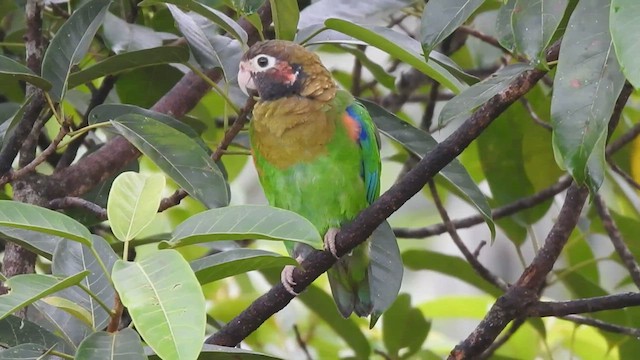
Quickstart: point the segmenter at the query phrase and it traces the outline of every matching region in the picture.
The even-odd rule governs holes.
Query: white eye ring
[[[276,62],[275,57],[269,55],[263,54],[259,54],[252,58],[251,61],[252,68],[257,72],[265,71],[274,67]]]

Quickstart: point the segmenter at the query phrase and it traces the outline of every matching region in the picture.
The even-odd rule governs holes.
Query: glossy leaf
[[[88,275],[88,270],[65,278],[60,278],[55,276],[38,274],[26,274],[14,276],[8,279],[5,283],[10,290],[8,294],[0,296],[0,320],[44,297],[79,283],[82,279]]]
[[[176,22],[177,26],[186,39],[190,49],[198,63],[205,70],[218,67],[221,62],[207,38],[204,32],[190,16],[183,12],[177,7],[177,6],[170,4],[166,4]]]
[[[294,0],[268,0],[270,1],[273,20],[276,36],[277,39],[286,40],[293,40],[296,34],[299,17],[298,1]]]
[[[507,0],[500,8],[497,15],[495,29],[497,38],[501,46],[514,53],[516,47],[512,21],[512,16],[515,10],[515,5],[518,0]]]
[[[111,122],[116,129],[135,146],[155,163],[170,177],[190,194],[208,207],[213,208],[227,205],[229,200],[229,193],[224,176],[217,166],[204,150],[194,141],[184,134],[162,123],[151,118],[135,114],[130,114],[119,117]]]
[[[27,67],[5,56],[0,55],[0,79],[16,79],[25,81],[42,89],[47,90],[51,88],[52,84],[48,81],[38,76]]]
[[[402,253],[403,261],[406,267],[413,270],[429,270],[436,271],[449,276],[456,278],[469,284],[495,297],[502,295],[501,291],[491,285],[479,276],[471,266],[463,259],[459,257],[444,254],[427,250],[409,250]]]
[[[71,314],[65,311],[50,305],[40,300],[32,304],[27,313],[29,319],[36,322],[57,335],[64,340],[63,344],[68,351],[74,353],[81,341],[94,331],[93,329]],[[69,288],[62,291],[61,293],[65,293]]]
[[[368,111],[381,133],[403,145],[408,151],[421,158],[435,147],[437,143],[430,135],[423,131],[418,129],[403,121],[376,104],[367,100],[359,99],[366,106]],[[484,195],[462,165],[456,159],[441,170],[440,174],[450,183],[461,192],[470,203],[474,205],[484,218],[492,234],[492,238],[495,237],[495,225],[491,217],[491,209]]]
[[[133,239],[151,223],[155,217],[162,199],[162,192],[165,186],[165,177],[161,174],[152,174],[148,176],[133,172],[124,172],[117,177],[114,181],[110,192],[107,207],[108,218],[114,235],[121,241],[129,241]]]
[[[21,344],[5,350],[0,351],[0,360],[37,360],[41,359],[46,356],[49,351],[48,349],[38,344],[27,343],[25,344]]]
[[[44,233],[16,228],[0,226],[0,234],[5,235],[1,237],[6,240],[17,244],[28,249],[33,252],[48,259],[51,259],[57,244],[65,238]]]
[[[446,103],[440,113],[438,121],[440,125],[444,125],[455,122],[463,121],[472,115],[475,110],[494,96],[508,87],[514,79],[526,71],[532,70],[533,67],[523,64],[513,64],[503,68],[484,80],[478,83],[473,85]]]
[[[545,53],[545,49],[549,44],[563,17],[564,13],[569,2],[568,0],[516,0],[514,9],[511,15],[511,23],[514,36],[516,50],[526,56],[537,66],[540,64],[546,64]]]
[[[102,23],[112,0],[91,0],[80,7],[65,21],[51,41],[44,56],[42,66],[42,76],[51,82],[53,86],[50,92],[52,99],[60,102],[68,89],[68,79],[73,66],[80,62],[88,50],[92,40]]]
[[[305,218],[291,211],[268,206],[248,205],[232,206],[205,211],[190,217],[175,228],[172,238],[168,244],[172,247],[177,247],[211,241],[252,239],[260,239],[282,241],[295,241],[317,247],[322,244],[322,240],[315,226]]]
[[[305,289],[297,298],[307,307],[312,311],[339,336],[343,339],[350,348],[354,351],[357,358],[362,359],[368,359],[371,353],[371,346],[358,325],[352,320],[343,318],[338,311],[332,297],[317,286],[312,284]],[[262,271],[270,283],[274,284],[280,282],[280,275],[277,271]]]
[[[455,93],[460,93],[466,86],[442,66],[438,63],[434,61],[425,62],[420,52],[420,44],[415,40],[407,36],[384,27],[368,26],[361,26],[344,20],[336,19],[329,19],[325,21],[325,27],[335,30],[353,37],[381,50],[398,59],[412,66],[437,81],[441,84]]]
[[[104,303],[112,309],[114,305],[115,291],[109,279],[97,261],[93,252],[87,246],[64,239],[59,243],[53,256],[52,267],[52,274],[62,276],[68,276],[81,271],[89,271],[88,276],[80,282]],[[90,326],[95,329],[101,329],[105,327],[110,319],[109,313],[101,307],[95,299],[90,296],[83,290],[78,287],[74,287],[60,292],[61,296],[75,303],[89,311]],[[96,235],[92,235],[92,247],[99,256],[108,271],[110,271],[118,257],[106,240]]]
[[[81,343],[75,356],[75,360],[141,360],[146,359],[140,338],[136,331],[130,328],[125,328],[117,332],[111,333],[102,331],[96,332],[90,335]]]
[[[401,294],[387,311],[383,317],[383,326],[382,330],[384,343],[389,355],[393,358],[398,358],[401,350],[407,348],[408,350],[402,354],[403,358],[407,358],[418,351],[421,347],[429,332],[431,324],[423,315],[419,310],[411,307],[411,296],[407,294]]]
[[[178,38],[176,34],[156,31],[148,27],[134,23],[130,23],[108,12],[104,21],[103,34],[105,43],[113,52],[117,54],[158,47],[163,46],[163,42],[167,40],[174,40]]]
[[[195,274],[201,284],[205,284],[227,277],[265,268],[277,267],[281,268],[287,265],[297,265],[296,261],[290,257],[267,251],[256,249],[249,249],[241,248],[221,252],[201,258],[190,263],[191,267]]]
[[[621,72],[614,53],[608,25],[609,13],[609,1],[601,0],[584,0],[579,2],[569,21],[560,52],[558,66],[555,78],[551,107],[551,114],[554,131],[553,143],[557,161],[562,167],[567,169],[579,184],[587,184],[592,192],[596,192],[604,178],[604,151],[607,134],[607,126],[617,98],[624,83],[624,77]]]
[[[151,254],[139,262],[127,262],[119,259],[114,266],[112,275],[115,286],[123,303],[127,308],[136,328],[144,340],[161,358],[181,360],[197,358],[204,341],[206,320],[205,315],[205,300],[199,284],[193,272],[184,258],[175,250],[161,250]]]
[[[640,22],[637,21],[640,17],[640,2],[633,0],[612,0],[610,11],[610,22],[609,26],[618,61],[619,61],[622,71],[631,84],[636,88],[640,88],[640,64],[637,59],[640,58],[640,47],[637,40],[637,34],[640,33]]]
[[[164,3],[174,4],[195,12],[211,21],[223,29],[234,38],[243,44],[247,44],[248,36],[245,30],[235,21],[224,13],[193,0],[163,0]],[[151,1],[147,0],[142,2],[139,6],[151,5],[158,1]]]
[[[397,241],[393,232],[389,224],[385,221],[375,229],[370,238],[369,253],[370,260],[369,267],[369,286],[372,290],[371,299],[373,306],[370,322],[370,328],[373,328],[379,318],[383,313],[396,299],[402,283],[404,269]]]
[[[29,230],[62,237],[90,246],[90,240],[91,235],[88,229],[73,219],[61,213],[44,208],[29,204],[6,200],[0,200],[0,226]]]
[[[5,347],[11,347],[26,343],[33,343],[41,346],[45,348],[52,348],[62,340],[57,336],[43,328],[37,324],[28,320],[17,317],[17,316],[10,315],[0,321],[0,346]]]
[[[183,47],[173,46],[164,46],[153,48],[134,51],[115,55],[108,58],[89,67],[70,74],[68,88],[70,89],[80,85],[107,75],[113,75],[122,72],[142,67],[170,63],[186,63],[189,59],[189,53],[187,49]]]
[[[430,0],[425,6],[421,22],[420,37],[426,55],[448,36],[451,34],[471,16],[475,10],[483,4],[485,0]]]

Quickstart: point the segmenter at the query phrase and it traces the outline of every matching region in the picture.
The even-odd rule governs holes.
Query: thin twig
[[[96,204],[82,198],[69,196],[70,197],[66,197],[54,199],[49,202],[48,207],[52,209],[59,209],[78,208],[86,211],[90,213],[100,220],[107,220],[107,211],[103,208]]]
[[[537,113],[536,113],[531,104],[525,97],[524,97],[520,99],[520,100],[525,107],[525,108],[534,122],[535,123],[540,126],[547,130],[552,131],[553,129],[551,125],[547,122],[541,119]]]
[[[444,206],[438,194],[437,189],[433,180],[428,182],[429,189],[436,207],[447,229],[447,231],[465,258],[478,274],[488,282],[504,292],[508,290],[509,285],[503,280],[482,265],[479,261],[468,249],[458,234],[456,229],[450,219]]]
[[[236,135],[241,131],[251,112],[255,103],[255,99],[249,98],[237,117],[214,152],[211,156],[213,161],[218,161],[232,142]],[[171,196],[162,199],[158,211],[161,212],[179,204],[188,194],[184,189],[178,189]]]
[[[640,338],[640,328],[627,327],[609,323],[601,320],[579,315],[566,315],[559,318],[579,324],[584,325],[595,327],[602,330],[614,333],[622,334],[632,336],[636,338]]]
[[[526,315],[530,317],[544,317],[553,316],[557,317],[575,314],[588,313],[625,308],[635,306],[640,306],[640,293],[635,293],[630,292],[626,293],[572,300],[554,302],[552,301],[540,301],[535,303],[526,310]]]
[[[538,205],[567,189],[572,182],[572,177],[566,176],[561,178],[558,182],[547,188],[533,195],[518,200],[506,205],[493,210],[492,217],[495,220],[512,215],[518,212]],[[445,224],[441,223],[426,227],[414,229],[406,228],[397,228],[393,230],[396,236],[402,238],[425,238],[447,232]],[[484,222],[484,218],[481,214],[451,221],[457,229],[470,227]]]
[[[608,157],[607,162],[613,171],[620,176],[631,186],[637,190],[640,190],[640,185],[639,183],[635,181],[635,179],[616,164],[614,163],[612,159]]]
[[[608,145],[606,151],[606,155],[609,156],[619,150],[624,146],[632,141],[638,136],[640,135],[640,123],[638,123],[633,126],[625,133],[617,138]]]
[[[598,214],[601,219],[603,225],[608,234],[616,252],[621,259],[623,263],[637,287],[640,289],[640,268],[634,256],[625,243],[621,233],[615,221],[612,217],[602,197],[597,193],[594,198],[595,206]]]
[[[497,39],[481,32],[468,26],[462,26],[458,27],[458,30],[474,37],[506,53],[511,53],[501,45]]]
[[[313,360],[306,343],[302,338],[299,329],[297,325],[294,325],[293,328],[296,338],[296,340],[298,344],[305,354],[307,359],[309,360]]]

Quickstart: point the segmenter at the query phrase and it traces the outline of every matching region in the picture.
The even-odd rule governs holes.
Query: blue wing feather
[[[358,140],[362,155],[362,162],[361,175],[365,184],[367,200],[370,205],[379,195],[380,187],[380,176],[381,168],[380,155],[379,151],[380,147],[379,139],[375,125],[369,114],[364,106],[358,102],[354,102],[346,108],[347,114],[353,119],[358,122],[359,128]]]

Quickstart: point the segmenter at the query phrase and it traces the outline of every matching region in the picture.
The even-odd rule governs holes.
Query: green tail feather
[[[328,272],[328,276],[333,297],[339,311],[343,317],[347,318],[354,312],[361,317],[365,317],[370,315],[373,309],[373,305],[370,293],[368,273],[368,254],[366,254],[366,246],[359,246],[352,254],[342,257]]]

